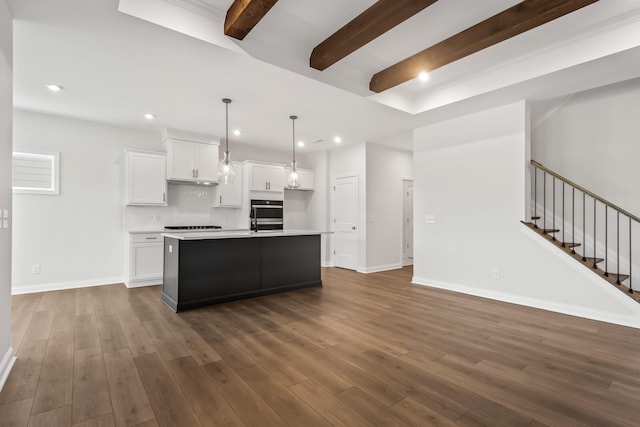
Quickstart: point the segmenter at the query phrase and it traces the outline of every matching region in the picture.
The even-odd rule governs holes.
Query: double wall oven
[[[250,219],[250,228],[254,231],[264,231],[283,230],[283,201],[271,200],[256,200],[251,200]]]

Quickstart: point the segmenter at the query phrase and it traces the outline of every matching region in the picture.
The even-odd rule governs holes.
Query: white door
[[[209,181],[218,182],[218,166],[219,158],[218,160],[219,150],[217,145],[195,143],[195,153],[197,161],[196,170],[197,168],[196,178],[200,181]]]
[[[358,243],[358,176],[351,176],[335,179],[334,184],[334,228],[335,232],[334,237],[334,258],[335,266],[343,268],[355,270],[357,267]]]
[[[195,180],[194,148],[194,144],[192,142],[176,140],[172,140],[170,143],[169,154],[169,164],[168,179],[185,180]]]
[[[413,181],[407,180],[403,180],[403,262],[405,265],[409,265],[413,264],[413,196],[414,186]]]

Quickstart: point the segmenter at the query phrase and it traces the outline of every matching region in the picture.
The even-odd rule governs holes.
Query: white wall
[[[212,208],[217,192],[216,187],[170,184],[168,190],[168,207],[124,206],[122,158],[124,149],[131,148],[165,152],[159,132],[134,130],[74,119],[23,111],[15,111],[15,150],[60,151],[60,196],[14,194],[15,223],[13,239],[13,292],[18,293],[78,286],[122,282],[125,270],[124,245],[128,238],[126,231],[159,230],[165,225],[217,224],[227,228],[248,227],[248,217],[241,216],[241,209]],[[291,153],[266,149],[232,141],[230,149],[234,161],[253,160],[286,163]],[[294,218],[305,217],[295,210],[304,207],[305,203],[292,203],[288,212]],[[41,274],[31,274],[32,265],[41,265]],[[286,194],[285,201],[296,197]]]
[[[13,277],[14,292],[26,291],[31,287],[44,285],[53,287],[90,282],[97,284],[120,282],[123,272],[122,243],[125,237],[123,218],[123,201],[121,160],[125,147],[162,151],[162,142],[156,133],[114,127],[90,122],[21,111],[14,111],[14,147],[15,151],[36,150],[60,152],[60,196],[14,194]],[[31,274],[31,268],[35,264],[41,264],[41,274]]]
[[[638,107],[640,103],[640,78],[576,94],[563,104],[549,117],[532,131],[532,158],[569,179],[640,217],[640,194],[637,190],[636,183],[640,182],[640,169],[637,165],[640,154],[640,120],[638,120]]]
[[[366,143],[360,143],[337,149],[331,151],[329,160],[330,166],[330,192],[333,187],[336,178],[349,175],[358,175],[358,204],[359,208],[358,215],[358,252],[357,271],[365,271],[366,267],[366,247],[367,227],[366,220],[367,216],[366,207],[367,187],[366,180],[367,176],[366,171]],[[329,217],[333,219],[333,197],[330,197]],[[330,240],[330,246],[333,247],[332,238]]]
[[[8,210],[12,218],[11,166],[12,144],[12,44],[12,17],[7,4],[4,0],[0,0],[0,210]],[[7,229],[0,229],[0,390],[1,390],[12,366],[14,359],[11,344],[11,228]]]
[[[367,223],[366,246],[366,272],[378,271],[402,267],[402,234],[403,230],[402,217],[403,195],[402,178],[413,178],[413,157],[411,152],[371,143],[366,143],[366,201]]]
[[[524,200],[530,196],[526,187],[527,107],[521,102],[418,129],[414,133],[414,169],[415,181],[414,282],[606,321],[640,327],[640,309],[636,303],[540,238],[518,222],[526,217]],[[436,223],[425,223],[425,215],[435,215]],[[500,269],[500,280],[492,279],[493,269]]]

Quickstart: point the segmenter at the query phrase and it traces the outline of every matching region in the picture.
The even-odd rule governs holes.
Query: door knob
[[[352,226],[352,230],[355,230],[357,228],[354,226]]]

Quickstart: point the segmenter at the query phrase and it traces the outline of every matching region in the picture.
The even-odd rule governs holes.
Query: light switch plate
[[[433,224],[436,223],[436,216],[434,215],[426,215],[425,218],[425,222],[429,224]]]
[[[1,218],[4,219],[8,219],[9,217],[9,211],[5,209],[3,209],[2,212]]]
[[[9,220],[8,218],[4,218],[3,220],[2,218],[2,228],[4,229],[8,229],[9,227]]]

